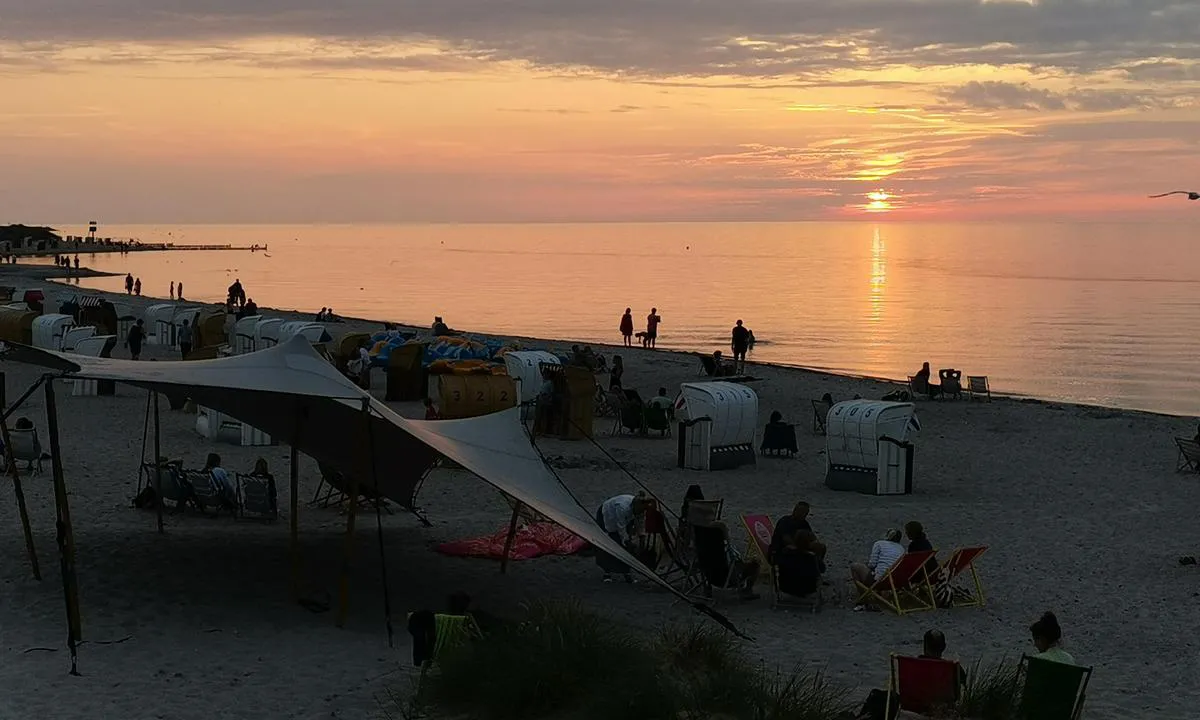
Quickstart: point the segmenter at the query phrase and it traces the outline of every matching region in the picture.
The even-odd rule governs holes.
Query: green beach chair
[[[1077,720],[1082,712],[1086,690],[1092,671],[1092,667],[1084,667],[1026,655],[1022,657],[1020,671],[1023,681],[1018,717],[1022,720]]]

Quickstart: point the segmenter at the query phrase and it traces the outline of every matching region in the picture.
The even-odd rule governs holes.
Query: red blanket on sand
[[[553,523],[536,523],[519,528],[514,535],[510,558],[514,560],[529,559],[549,554],[560,555],[570,555],[578,552],[587,546],[586,542],[569,531]],[[450,542],[438,545],[436,549],[443,554],[465,557],[481,557],[495,559],[502,559],[509,529],[505,528],[496,533],[487,537]]]

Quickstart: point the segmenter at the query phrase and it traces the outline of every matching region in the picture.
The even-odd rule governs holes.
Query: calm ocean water
[[[1200,257],[1193,227],[1165,225],[1086,225],[794,223],[788,224],[403,225],[325,226],[108,226],[100,234],[179,243],[269,244],[269,252],[149,253],[97,257],[93,267],[142,277],[145,294],[167,295],[170,280],[184,281],[189,299],[218,301],[236,276],[258,304],[314,310],[330,305],[340,314],[427,325],[437,313],[453,327],[475,331],[567,338],[591,342],[619,342],[618,321],[625,306],[632,307],[640,325],[653,305],[662,317],[659,347],[693,350],[727,349],[730,326],[742,318],[760,341],[751,358],[869,376],[904,377],[924,362],[990,376],[993,389],[1032,396],[1190,415],[1200,414],[1200,380],[1195,371],[1200,339],[1193,325],[1200,313]],[[123,278],[84,279],[82,286],[121,291]],[[66,234],[84,234],[86,227],[59,226]]]

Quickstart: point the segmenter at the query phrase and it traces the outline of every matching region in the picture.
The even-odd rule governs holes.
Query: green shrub
[[[833,720],[852,710],[849,690],[834,684],[820,671],[809,671],[798,667],[789,674],[779,673],[763,674],[765,703],[759,716],[763,720]]]
[[[1020,691],[1018,674],[1019,664],[1005,658],[985,666],[982,661],[977,661],[968,673],[968,682],[957,707],[957,712],[960,717],[976,720],[1008,720],[1014,716],[1017,710]]]

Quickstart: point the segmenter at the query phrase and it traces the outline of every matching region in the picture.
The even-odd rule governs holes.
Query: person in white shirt
[[[884,538],[874,543],[867,563],[853,563],[850,568],[853,579],[863,585],[870,586],[884,576],[891,568],[905,553],[905,548],[900,542],[902,535],[901,531],[894,529],[890,529],[885,533]]]
[[[236,486],[225,469],[221,468],[221,457],[215,453],[209,453],[206,460],[204,470],[210,474],[216,487],[220,489],[223,498],[228,505],[232,507],[236,506],[237,491]]]
[[[601,527],[615,542],[627,547],[640,532],[639,521],[644,522],[644,514],[647,502],[643,493],[636,495],[618,495],[605,500],[596,512],[596,521]],[[632,583],[633,579],[628,565],[623,561],[597,548],[597,563],[604,572],[604,582],[612,582],[614,575],[623,575],[626,581]]]
[[[672,399],[668,397],[666,388],[660,387],[658,390],[658,394],[648,402],[648,406],[669,411],[673,409],[674,403]]]

